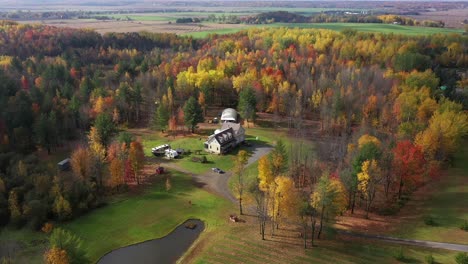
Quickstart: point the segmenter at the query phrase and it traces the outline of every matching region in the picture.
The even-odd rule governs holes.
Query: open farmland
[[[409,35],[424,35],[442,33],[442,34],[455,33],[463,33],[462,29],[437,28],[419,27],[385,24],[341,23],[276,23],[265,25],[230,24],[210,23],[187,23],[181,24],[173,23],[169,20],[178,18],[168,15],[164,16],[150,15],[137,15],[141,20],[125,21],[116,21],[110,20],[102,21],[91,19],[50,20],[39,22],[48,25],[60,27],[83,28],[93,29],[102,34],[110,32],[116,32],[120,33],[129,32],[138,32],[145,31],[155,33],[173,33],[183,35],[192,36],[196,38],[203,38],[211,34],[224,34],[235,33],[242,30],[250,28],[285,27],[295,27],[306,28],[327,29],[339,31],[346,29],[353,29],[362,32],[376,32]],[[39,23],[36,21],[24,21],[21,23]],[[130,16],[133,20],[135,16]]]
[[[58,27],[85,28],[93,29],[102,34],[110,32],[116,32],[120,33],[129,32],[139,32],[144,31],[156,33],[167,33],[184,34],[194,32],[208,31],[209,32],[213,31],[217,32],[218,31],[228,30],[237,31],[246,28],[246,25],[240,24],[228,24],[206,23],[200,24],[190,23],[184,24],[168,23],[168,21],[102,21],[90,19],[76,19],[72,20],[50,20],[41,23]],[[24,21],[21,23],[39,23],[36,21]]]

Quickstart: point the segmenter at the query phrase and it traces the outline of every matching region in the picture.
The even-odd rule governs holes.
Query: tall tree
[[[256,115],[256,106],[257,102],[256,101],[255,92],[251,87],[247,87],[247,88],[242,89],[239,95],[239,99],[238,108],[239,112],[243,118],[245,118],[247,122],[247,125],[249,120],[255,121]]]
[[[379,168],[376,160],[365,160],[362,165],[362,171],[356,175],[359,181],[358,186],[359,191],[364,195],[366,202],[366,217],[367,219],[373,201],[376,195],[377,187],[381,183],[382,179],[382,174],[380,168]]]
[[[332,219],[339,213],[344,211],[346,207],[346,196],[344,188],[341,183],[336,179],[330,179],[329,173],[325,172],[320,178],[311,196],[311,204],[314,209],[320,214],[320,226],[318,231],[317,238],[320,238],[323,226],[325,216],[330,219]]]
[[[203,114],[203,112],[199,104],[195,98],[194,97],[190,97],[186,103],[184,107],[184,122],[187,127],[190,128],[191,132],[194,133],[195,128],[197,124],[204,121]]]
[[[234,174],[237,178],[236,187],[238,196],[239,204],[239,214],[243,216],[243,212],[242,201],[245,184],[244,183],[244,176],[245,168],[247,164],[248,160],[248,155],[247,151],[243,150],[242,150],[240,151],[239,151],[234,160],[234,167],[233,172]]]
[[[102,113],[97,116],[95,121],[94,126],[97,130],[97,134],[98,132],[101,143],[104,147],[106,149],[109,143],[111,138],[115,132],[115,125],[110,114],[106,113]]]
[[[403,191],[412,187],[415,187],[422,182],[422,176],[424,172],[424,166],[426,162],[421,147],[415,145],[408,140],[398,142],[393,151],[394,156],[393,163],[393,170],[396,175],[398,187],[398,198],[400,199]]]
[[[43,113],[39,116],[34,125],[34,129],[36,141],[36,143],[43,147],[47,149],[48,154],[52,153],[51,152],[51,147],[55,146],[57,142],[57,135],[58,137],[57,130],[56,117],[55,112],[52,112],[48,115]]]
[[[129,163],[133,172],[133,173],[138,185],[140,184],[140,173],[142,169],[144,166],[145,158],[142,144],[137,141],[133,141],[130,145],[128,157]]]
[[[284,144],[282,140],[281,139],[277,141],[277,143],[275,147],[271,153],[271,160],[272,172],[275,177],[286,172],[288,168],[288,158],[286,149]]]

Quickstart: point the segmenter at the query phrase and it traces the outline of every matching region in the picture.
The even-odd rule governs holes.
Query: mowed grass
[[[462,34],[463,30],[459,29],[437,28],[424,27],[406,26],[389,24],[371,23],[272,23],[274,24],[262,25],[246,25],[245,27],[237,28],[230,28],[217,30],[203,31],[182,34],[192,36],[195,38],[203,38],[211,34],[229,34],[238,32],[252,27],[257,28],[267,28],[278,27],[299,28],[327,29],[337,31],[341,31],[345,29],[353,29],[359,32],[370,32],[379,33],[409,35],[419,35],[442,34],[448,34],[453,33]]]
[[[142,193],[138,194],[128,194],[114,202],[100,209],[96,209],[85,215],[63,226],[63,228],[71,231],[81,238],[86,246],[89,257],[94,262],[111,250],[124,246],[164,236],[184,221],[190,218],[205,220],[207,232],[214,230],[224,223],[221,214],[231,207],[230,203],[194,186],[191,181],[191,177],[174,171],[171,176],[172,189],[167,193],[164,180],[157,182]],[[192,205],[187,202],[191,201]]]
[[[182,155],[182,158],[176,159],[170,161],[181,168],[192,173],[200,174],[208,171],[214,166],[226,171],[232,169],[233,165],[233,160],[239,150],[245,150],[251,152],[252,148],[241,146],[236,148],[228,153],[223,155],[211,154],[203,150],[203,144],[208,137],[204,135],[189,135],[182,137],[175,137],[165,136],[157,132],[149,134],[142,135],[142,143],[143,141],[145,155],[152,158],[151,148],[164,144],[170,144],[171,148],[175,149],[180,148],[191,151],[191,155]],[[275,137],[268,129],[258,128],[246,128],[246,139],[253,142],[255,144],[272,144]],[[200,158],[204,156],[207,160],[207,163],[194,162],[191,158],[196,157]],[[169,162],[168,160],[161,158],[156,158],[164,162]],[[200,151],[200,154],[196,154],[195,151]],[[210,129],[209,133],[214,132]]]
[[[269,224],[267,228],[266,241],[261,241],[255,217],[244,216],[245,223],[232,223],[218,232],[193,261],[186,261],[199,264],[218,263],[278,263],[316,263],[320,264],[331,263],[400,263],[393,256],[402,248],[398,245],[381,243],[376,241],[352,239],[340,237],[316,240],[316,247],[311,248],[309,243],[308,249],[304,249],[297,231],[285,232],[283,237],[271,237],[269,233]],[[404,263],[424,263],[427,255],[432,254],[437,263],[455,263],[454,259],[455,253],[447,251],[403,246]]]
[[[395,234],[402,237],[453,243],[468,244],[468,232],[460,229],[460,227],[464,221],[468,221],[468,143],[466,140],[461,149],[457,154],[454,161],[453,167],[442,173],[441,177],[446,178],[438,180],[433,185],[434,193],[430,194],[430,199],[411,201],[409,203],[413,202],[415,207],[423,208],[421,214],[414,218],[410,218],[402,222]],[[426,225],[423,218],[431,215],[435,222],[435,226]]]

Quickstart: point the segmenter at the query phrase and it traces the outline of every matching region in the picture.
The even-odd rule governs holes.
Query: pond
[[[198,237],[205,227],[203,222],[199,220],[190,219],[179,226],[167,236],[120,248],[112,251],[103,256],[98,262],[98,264],[131,264],[135,263],[144,264],[156,263],[161,264],[170,263],[174,263],[188,250],[191,245]],[[193,229],[187,228],[190,224]]]

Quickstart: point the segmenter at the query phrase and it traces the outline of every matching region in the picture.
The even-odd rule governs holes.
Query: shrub
[[[201,163],[207,163],[207,159],[206,156],[202,156],[201,161]]]
[[[424,223],[427,225],[431,226],[435,226],[438,224],[434,221],[436,220],[432,217],[434,216],[428,215],[424,217]]]
[[[436,263],[434,258],[432,254],[432,253],[428,255],[425,257],[425,259],[426,263],[429,264],[434,264]]]
[[[464,222],[460,227],[460,229],[465,230],[463,231],[468,231],[468,222],[466,219]]]
[[[403,251],[403,247],[400,247],[399,250],[396,251],[393,255],[393,256],[396,260],[401,261],[405,260],[404,252]]]
[[[459,253],[455,256],[455,260],[457,264],[468,264],[468,254],[466,253]]]

